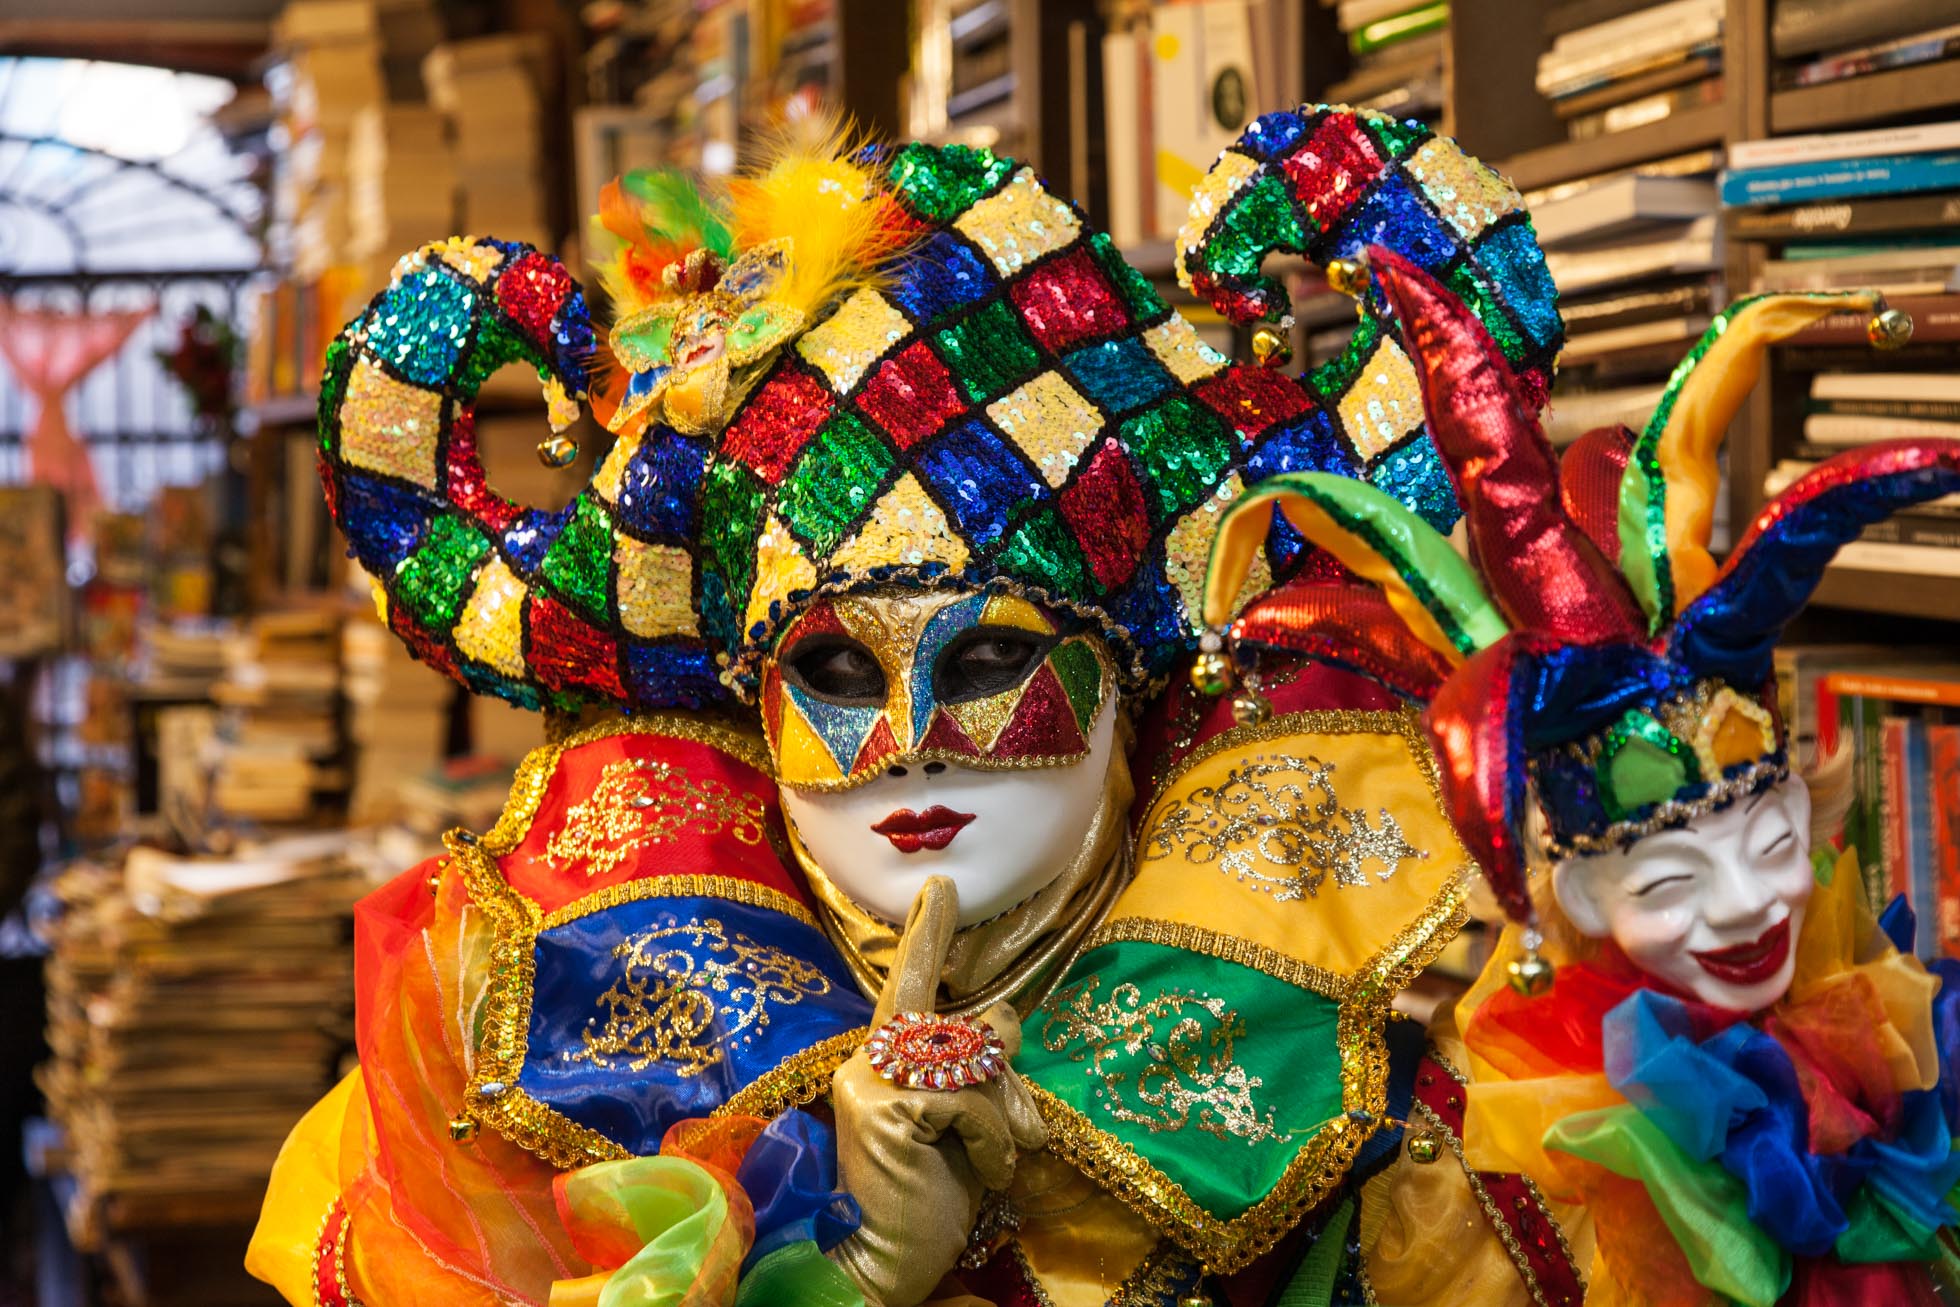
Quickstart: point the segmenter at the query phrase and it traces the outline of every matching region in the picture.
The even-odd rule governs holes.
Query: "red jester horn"
[[[1557,461],[1537,422],[1518,398],[1500,350],[1468,306],[1431,277],[1394,252],[1374,247],[1369,250],[1371,268],[1392,309],[1421,381],[1430,430],[1463,505],[1473,556],[1493,597],[1513,626],[1575,644],[1641,639],[1647,627],[1632,595],[1600,552],[1567,515],[1561,503]]]

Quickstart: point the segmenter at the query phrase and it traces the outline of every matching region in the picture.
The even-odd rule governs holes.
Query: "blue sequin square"
[[[403,379],[434,389],[446,380],[454,367],[470,331],[475,292],[434,266],[401,278],[382,296],[369,315],[366,326],[368,348]]]
[[[338,519],[348,538],[353,556],[371,573],[387,575],[421,543],[423,525],[438,508],[430,503],[427,496],[403,485],[342,468],[338,501]]]
[[[656,642],[624,641],[620,647],[626,688],[633,699],[640,704],[700,708],[724,699],[727,693],[719,681],[712,655],[701,641],[691,639]]]
[[[1087,395],[1113,416],[1120,416],[1149,403],[1175,388],[1176,381],[1137,337],[1126,337],[1079,349],[1065,358],[1064,367]]]
[[[517,570],[524,573],[535,572],[541,565],[545,555],[571,517],[577,501],[555,512],[532,509],[522,514],[502,536],[502,546]]]
[[[1284,154],[1318,117],[1305,115],[1296,111],[1286,110],[1273,112],[1262,115],[1246,129],[1238,142],[1239,146],[1261,161]]]
[[[1528,336],[1542,348],[1561,339],[1562,325],[1556,309],[1557,292],[1528,224],[1520,221],[1502,224],[1485,233],[1477,260],[1497,287],[1506,309]]]
[[[645,538],[666,538],[685,543],[695,534],[700,485],[708,452],[707,446],[663,427],[652,426],[620,477],[617,505],[621,521],[636,534]]]
[[[472,693],[502,699],[518,708],[534,711],[543,708],[543,696],[538,688],[522,680],[512,678],[493,668],[460,656],[457,660],[457,669],[465,685]]]
[[[929,325],[957,309],[985,298],[994,291],[997,279],[974,249],[953,233],[942,231],[923,244],[903,265],[885,294],[916,322]]]
[[[1306,547],[1306,540],[1282,513],[1274,512],[1267,534],[1266,548],[1269,561],[1276,572],[1285,572],[1298,560]]]
[[[1155,661],[1147,668],[1153,676],[1167,670],[1169,662],[1191,642],[1193,633],[1185,624],[1181,595],[1167,581],[1162,550],[1160,546],[1151,551],[1125,591],[1116,596],[1109,613],[1113,620],[1130,632],[1135,645]]]
[[[1337,433],[1327,413],[1316,408],[1268,432],[1246,461],[1244,479],[1250,485],[1281,473],[1318,471],[1354,476],[1358,469],[1352,450]]]
[[[999,539],[1018,505],[1046,497],[1049,489],[1040,474],[1021,455],[992,430],[976,420],[967,420],[951,428],[925,450],[918,460],[918,470],[953,519],[962,537],[972,544],[983,548]]]
[[[1347,235],[1337,252],[1349,258],[1367,245],[1380,244],[1399,253],[1426,271],[1434,270],[1455,256],[1461,243],[1441,224],[1399,165],[1386,169],[1374,191],[1347,217],[1344,226]]]
[[[1426,430],[1378,458],[1367,479],[1377,488],[1397,499],[1439,531],[1448,532],[1461,515],[1450,476]]]

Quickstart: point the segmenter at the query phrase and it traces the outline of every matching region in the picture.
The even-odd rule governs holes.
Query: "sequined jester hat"
[[[1366,484],[1310,472],[1274,478],[1227,510],[1211,561],[1205,615],[1222,627],[1269,518],[1282,517],[1358,575],[1352,584],[1286,586],[1251,606],[1228,631],[1236,650],[1281,647],[1347,664],[1428,705],[1425,717],[1455,824],[1508,914],[1529,929],[1513,981],[1535,991],[1551,979],[1537,949],[1524,840],[1530,796],[1546,819],[1546,854],[1554,859],[1603,851],[1728,805],[1790,775],[1786,728],[1776,714],[1771,653],[1782,630],[1807,602],[1837,549],[1869,525],[1907,507],[1960,489],[1960,440],[1905,440],[1864,447],[1821,463],[1766,506],[1719,569],[1709,551],[1720,443],[1770,344],[1835,311],[1873,311],[1874,337],[1910,331],[1873,293],[1759,296],[1739,301],[1718,316],[1671,380],[1640,435],[1618,427],[1590,432],[1558,462],[1487,332],[1458,298],[1399,255],[1377,250],[1370,261],[1420,369],[1426,413],[1465,510],[1471,558],[1467,563],[1433,527]]]
[[[614,385],[600,386],[585,298],[559,263],[519,244],[460,238],[420,249],[332,346],[320,405],[322,466],[332,512],[377,588],[390,625],[418,656],[474,690],[527,706],[656,708],[755,695],[758,665],[783,626],[819,596],[891,586],[1019,594],[1106,636],[1127,688],[1149,683],[1193,642],[1204,560],[1222,507],[1252,482],[1283,472],[1318,470],[1371,481],[1442,530],[1458,515],[1385,300],[1357,281],[1359,327],[1342,356],[1297,378],[1221,358],[1072,206],[1011,160],[960,146],[855,150],[830,142],[790,148],[714,194],[667,173],[632,173],[607,189],[600,221],[613,250],[601,270],[617,316],[608,336]],[[1393,249],[1456,287],[1501,347],[1504,376],[1536,408],[1563,338],[1543,260],[1517,193],[1447,139],[1379,115],[1321,107],[1262,116],[1203,178],[1176,253],[1177,274],[1235,322],[1261,324],[1265,361],[1288,320],[1285,291],[1258,270],[1265,254],[1290,250],[1339,271],[1367,244]],[[517,360],[540,371],[559,421],[592,397],[617,439],[575,502],[553,513],[510,502],[487,486],[476,444],[473,401],[486,375]],[[1277,522],[1254,567],[1250,593],[1302,564],[1300,537]]]

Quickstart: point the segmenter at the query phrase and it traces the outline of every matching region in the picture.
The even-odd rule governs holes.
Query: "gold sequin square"
[[[1384,336],[1338,406],[1341,419],[1363,461],[1369,461],[1418,427],[1424,418],[1418,379],[1412,364],[1394,340]]]
[[[1041,188],[1031,169],[1021,168],[1003,189],[973,205],[953,225],[982,249],[1005,278],[1017,275],[1027,263],[1070,244],[1080,235],[1080,221],[1069,206]]]
[[[863,288],[848,298],[830,318],[801,336],[796,345],[800,354],[824,373],[834,391],[841,395],[852,389],[868,368],[904,338],[910,325],[903,313],[875,291]]]
[[[1498,176],[1442,138],[1431,138],[1407,160],[1404,165],[1445,220],[1466,240],[1474,240],[1494,221],[1521,206],[1520,196]]]
[[[699,633],[692,600],[692,566],[689,552],[678,547],[644,543],[622,534],[616,537],[615,556],[618,572],[618,603],[622,622],[629,633],[647,638]]]
[[[1182,596],[1186,613],[1201,614],[1211,545],[1217,534],[1222,513],[1245,490],[1241,476],[1233,471],[1219,487],[1180,519],[1168,534],[1165,544],[1166,577]],[[1254,554],[1252,567],[1233,604],[1234,614],[1272,585],[1273,578],[1263,549]]]
[[[439,435],[442,395],[392,378],[368,357],[359,358],[348,380],[341,431],[341,455],[349,465],[406,480],[431,490],[437,486],[436,455]]]
[[[1144,333],[1142,339],[1153,355],[1181,382],[1188,385],[1216,374],[1226,366],[1227,359],[1203,341],[1189,322],[1180,315],[1174,315]]]
[[[453,632],[456,645],[463,654],[508,676],[521,677],[527,674],[522,651],[522,611],[527,589],[499,556],[493,554],[489,562],[478,572],[477,583]]]
[[[1059,487],[1101,428],[1102,416],[1055,371],[1047,371],[987,407],[988,416],[1033,461],[1051,487]]]
[[[1184,254],[1199,244],[1215,218],[1238,190],[1260,171],[1261,164],[1244,154],[1228,152],[1221,155],[1195,188],[1186,221],[1176,234],[1175,250],[1180,271],[1178,279],[1190,289],[1182,272]]]

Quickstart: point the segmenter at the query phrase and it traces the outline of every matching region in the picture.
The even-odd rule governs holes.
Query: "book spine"
[[[1789,204],[1807,200],[1877,194],[1905,193],[1960,186],[1960,153],[1948,152],[1923,155],[1904,155],[1842,160],[1765,169],[1731,170],[1723,174],[1720,185],[1721,202],[1728,207]]]
[[[1937,865],[1935,931],[1939,956],[1960,958],[1960,725],[1938,724],[1929,728],[1927,786],[1932,817],[1932,835]]]
[[[1826,133],[1738,142],[1728,148],[1729,166],[1735,171],[1889,155],[1907,155],[1960,149],[1960,120],[1859,132]]]
[[[1748,239],[1805,239],[1846,234],[1867,235],[1944,230],[1960,224],[1960,196],[1936,195],[1798,205],[1732,214],[1726,228],[1731,235]]]
[[[1914,343],[1951,343],[1960,340],[1960,295],[1945,294],[1930,296],[1904,296],[1891,299],[1891,306],[1907,313],[1914,319]],[[1814,347],[1835,346],[1855,346],[1861,349],[1869,349],[1869,313],[1859,312],[1832,315],[1808,326],[1788,339],[1790,345]]]
[[[1450,9],[1446,0],[1410,12],[1368,24],[1349,34],[1349,46],[1352,53],[1362,55],[1387,48],[1414,37],[1443,28],[1448,21]]]
[[[1901,895],[1917,910],[1919,903],[1911,877],[1908,789],[1909,771],[1906,740],[1908,724],[1902,717],[1887,715],[1881,719],[1880,732],[1881,763],[1879,800],[1880,852],[1886,890],[1881,901],[1888,903],[1894,896]]]
[[[1951,707],[1960,707],[1960,669],[1956,669],[1951,678],[1937,674],[1928,676],[1907,676],[1858,670],[1844,670],[1831,673],[1825,678],[1834,692],[1844,698],[1863,698],[1883,702]]]
[[[1905,731],[1904,792],[1906,812],[1907,858],[1913,886],[1912,904],[1919,926],[1914,951],[1927,960],[1937,955],[1934,924],[1938,911],[1937,857],[1934,845],[1934,816],[1931,810],[1929,723],[1916,717],[1907,722]]]
[[[1804,418],[1802,431],[1806,442],[1836,447],[1848,447],[1895,439],[1954,437],[1960,433],[1953,423],[1909,418],[1868,417],[1829,413],[1817,413]]]
[[[1809,401],[1806,411],[1810,413],[1901,419],[1912,419],[1960,423],[1960,401],[1937,400],[1873,399],[1825,399]]]
[[[1720,5],[1701,0],[1675,0],[1650,8],[1563,34],[1553,40],[1551,51],[1554,56],[1576,58],[1622,49],[1635,44],[1656,42],[1664,35],[1671,36],[1679,32],[1684,24],[1720,22]]]
[[[1772,77],[1776,89],[1821,85],[1888,69],[1941,60],[1960,54],[1960,33],[1943,32],[1818,60],[1800,66],[1779,68]]]
[[[1864,530],[1858,538],[1868,542],[1955,548],[1960,548],[1960,521],[1951,518],[1898,515],[1886,521],[1873,524]]]

